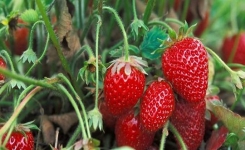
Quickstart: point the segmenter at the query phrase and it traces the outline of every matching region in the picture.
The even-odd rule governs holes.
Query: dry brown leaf
[[[65,135],[68,132],[72,125],[73,126],[76,122],[77,124],[78,120],[77,116],[75,112],[69,112],[71,113],[67,113],[58,115],[54,115],[48,116],[48,119],[54,123],[55,123],[61,127]]]
[[[72,26],[72,15],[68,12],[70,12],[67,5],[67,1],[65,0],[57,0],[55,4],[56,8],[59,12],[57,18],[58,21],[55,27],[56,31],[56,34],[58,38],[62,48],[62,51],[66,58],[69,58],[74,55],[75,52],[80,49],[81,46],[78,35],[75,32]],[[57,62],[59,58],[58,57],[57,53],[54,46],[52,45],[50,45],[50,46],[47,53],[47,61],[48,63],[53,62]]]
[[[52,123],[48,118],[46,115],[42,115],[41,118],[41,129],[44,141],[47,144],[53,144],[55,140],[55,131],[54,127]]]

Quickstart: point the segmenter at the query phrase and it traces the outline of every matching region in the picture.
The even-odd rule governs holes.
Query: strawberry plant
[[[171,0],[167,1],[147,0],[134,0],[130,1],[112,0],[85,0],[81,1],[71,0],[35,0],[31,1],[19,0],[1,0],[0,5],[0,142],[0,149],[50,149],[57,150],[70,149],[74,150],[109,149],[127,150],[132,149],[146,150],[151,149],[180,149],[184,150],[211,149],[229,149],[240,150],[244,149],[244,132],[245,120],[243,114],[245,108],[244,97],[245,74],[244,59],[244,1],[234,0],[199,1],[191,0]]]

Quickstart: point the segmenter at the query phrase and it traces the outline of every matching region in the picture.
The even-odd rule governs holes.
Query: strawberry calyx
[[[193,30],[196,26],[196,24],[193,25],[189,27],[187,22],[186,22],[179,28],[178,35],[172,28],[168,28],[169,38],[168,40],[164,41],[164,45],[167,45],[166,49],[168,47],[169,47],[175,43],[182,40],[187,37],[191,35],[192,35],[193,31]]]
[[[130,75],[132,70],[131,69],[132,66],[136,68],[142,72],[142,73],[147,74],[145,70],[144,70],[142,66],[147,67],[148,65],[146,61],[142,60],[142,58],[140,57],[134,56],[130,56],[128,57],[128,61],[125,61],[125,56],[122,57],[112,61],[110,66],[109,67],[109,68],[112,67],[112,74],[113,76],[116,72],[118,74],[123,67],[125,67],[125,70],[124,71],[126,75]]]

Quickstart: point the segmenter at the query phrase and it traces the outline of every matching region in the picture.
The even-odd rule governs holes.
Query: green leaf
[[[21,14],[20,18],[24,21],[26,22],[33,23],[39,20],[39,16],[37,12],[36,11],[32,9],[29,9],[27,10]]]
[[[212,102],[214,101],[206,101],[207,107],[209,110],[213,112],[215,116],[221,120],[226,128],[231,132],[237,135],[239,139],[239,140],[243,140],[245,136],[244,128],[245,126],[245,118],[235,113],[228,109],[229,108],[224,107],[222,103],[218,101]]]
[[[0,37],[3,37],[9,34],[8,30],[8,26],[3,26],[0,30]]]
[[[238,147],[238,143],[239,139],[237,135],[234,133],[229,133],[227,136],[226,140],[224,144],[226,146],[231,146],[232,148],[232,149],[236,150]]]
[[[140,50],[142,51],[143,58],[144,57],[148,59],[153,60],[160,57],[162,53],[162,51],[155,51],[161,49],[163,49],[162,45],[163,41],[167,40],[168,39],[168,35],[165,30],[163,30],[157,27],[155,27],[146,33],[146,34],[143,40],[143,41],[140,46]]]
[[[139,48],[138,47],[133,45],[129,45],[129,50],[135,53],[135,54],[139,54]]]

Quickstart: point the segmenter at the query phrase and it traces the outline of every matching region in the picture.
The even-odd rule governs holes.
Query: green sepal
[[[33,23],[39,20],[39,16],[37,12],[33,9],[29,9],[25,11],[21,14],[20,18],[24,21],[29,23]]]
[[[30,62],[35,63],[37,59],[36,53],[32,50],[33,49],[29,47],[25,52],[24,50],[24,52],[21,56],[20,58],[24,64],[27,60],[29,64],[30,63],[32,63]]]
[[[229,133],[226,138],[226,140],[224,144],[226,146],[230,146],[233,148],[231,149],[237,150],[238,148],[238,144],[237,144],[239,140],[239,137],[234,133]]]

